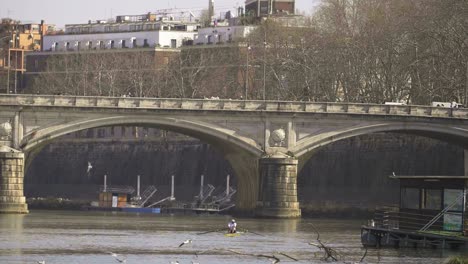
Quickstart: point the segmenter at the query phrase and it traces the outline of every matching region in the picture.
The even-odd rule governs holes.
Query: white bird
[[[47,263],[43,260],[41,261],[36,262],[39,264],[45,264]]]
[[[93,168],[91,163],[88,161],[87,173],[89,174],[92,168]]]
[[[116,261],[117,261],[121,263],[126,263],[126,257],[122,257],[119,255],[115,253],[111,252],[108,253],[112,254],[110,255],[116,259]]]
[[[394,171],[393,173],[392,171],[393,176],[395,177],[396,176]]]
[[[186,240],[178,246],[181,247],[185,245],[186,244],[191,244],[192,242],[192,240],[190,239],[188,239]]]

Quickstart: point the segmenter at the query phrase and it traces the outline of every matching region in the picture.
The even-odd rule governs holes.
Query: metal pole
[[[227,177],[226,186],[226,195],[228,196],[230,192],[230,176],[228,173]]]
[[[171,200],[174,200],[175,199],[174,194],[174,175],[172,175],[171,190]]]
[[[104,175],[104,185],[103,192],[106,192],[107,190],[107,175]]]
[[[244,90],[245,88],[244,100],[247,100],[248,90],[248,81],[249,59],[249,55],[250,45],[248,45],[246,51],[246,66],[245,75]]]
[[[265,102],[266,98],[266,30],[265,33],[264,45],[263,68],[263,99]]]
[[[18,70],[17,72],[18,61],[17,54],[18,56],[18,51],[15,51],[15,66],[14,77],[15,75],[14,82],[14,92],[16,95],[17,91],[17,80]]]
[[[200,189],[199,198],[201,200],[203,200],[203,191],[204,179],[204,175],[201,175]]]
[[[140,198],[140,175],[138,175],[137,178],[137,197]]]
[[[10,57],[10,53],[11,51],[9,46],[8,51],[8,60],[7,58],[8,63],[7,78],[7,84],[6,91],[7,89],[6,93],[9,94],[10,92],[10,69],[11,65],[10,67],[11,62]],[[10,41],[11,43],[11,40]]]
[[[465,96],[464,107],[467,108],[468,108],[468,59],[466,62],[466,77],[465,92]]]

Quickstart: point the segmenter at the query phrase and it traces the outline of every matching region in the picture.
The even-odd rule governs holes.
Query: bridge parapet
[[[300,102],[278,101],[252,101],[236,100],[188,99],[152,98],[110,97],[60,96],[62,95],[0,95],[0,105],[19,106],[35,106],[99,108],[148,109],[189,110],[220,111],[250,111],[283,112],[326,113],[373,115],[396,115],[447,118],[468,119],[468,109],[457,109],[412,105],[392,105],[349,103],[323,102]]]

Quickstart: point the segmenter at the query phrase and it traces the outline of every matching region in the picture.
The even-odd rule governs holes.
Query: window
[[[463,190],[455,189],[445,189],[444,192],[444,208],[454,203],[455,203],[453,207],[449,210],[452,211],[463,211],[463,199],[459,199],[459,197],[463,195]]]
[[[135,48],[137,47],[137,41],[135,37],[132,41],[132,47]]]
[[[438,189],[425,189],[424,192],[424,199],[423,208],[426,209],[437,210],[441,210],[442,202],[442,190]]]
[[[126,48],[126,40],[122,40],[122,48]]]
[[[114,40],[111,40],[110,43],[110,47],[112,50],[115,46],[115,44]]]
[[[175,39],[171,39],[171,48],[177,48],[177,40]]]
[[[143,47],[149,47],[148,40],[149,39],[144,39],[144,42]]]
[[[81,49],[81,44],[83,43],[79,42],[77,44],[77,50],[80,51]]]
[[[88,49],[92,49],[92,43],[93,45],[92,41],[89,41],[88,44]]]
[[[402,188],[401,191],[401,195],[400,199],[401,203],[401,208],[412,209],[419,209],[420,193],[419,189],[415,188]]]
[[[103,41],[99,41],[100,49],[105,49],[105,42]]]

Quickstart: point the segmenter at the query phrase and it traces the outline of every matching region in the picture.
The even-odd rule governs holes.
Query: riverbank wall
[[[137,175],[141,176],[142,189],[150,185],[158,187],[157,198],[163,198],[169,195],[171,175],[175,175],[175,197],[181,201],[192,201],[199,192],[200,175],[204,174],[204,182],[220,188],[226,184],[226,174],[231,175],[231,184],[236,187],[236,176],[229,164],[217,150],[195,139],[179,138],[166,140],[127,140],[123,141],[107,140],[59,140],[47,146],[31,161],[25,176],[25,197],[60,197],[68,199],[88,200],[96,200],[99,189],[103,182],[103,175],[107,175],[107,183],[114,186],[135,185]],[[365,215],[377,206],[387,204],[397,204],[399,195],[398,181],[388,178],[393,173],[400,175],[463,175],[463,150],[455,146],[439,141],[409,135],[385,133],[357,137],[337,142],[324,147],[311,158],[298,174],[298,194],[303,216],[328,216]],[[93,168],[88,172],[88,162]]]

